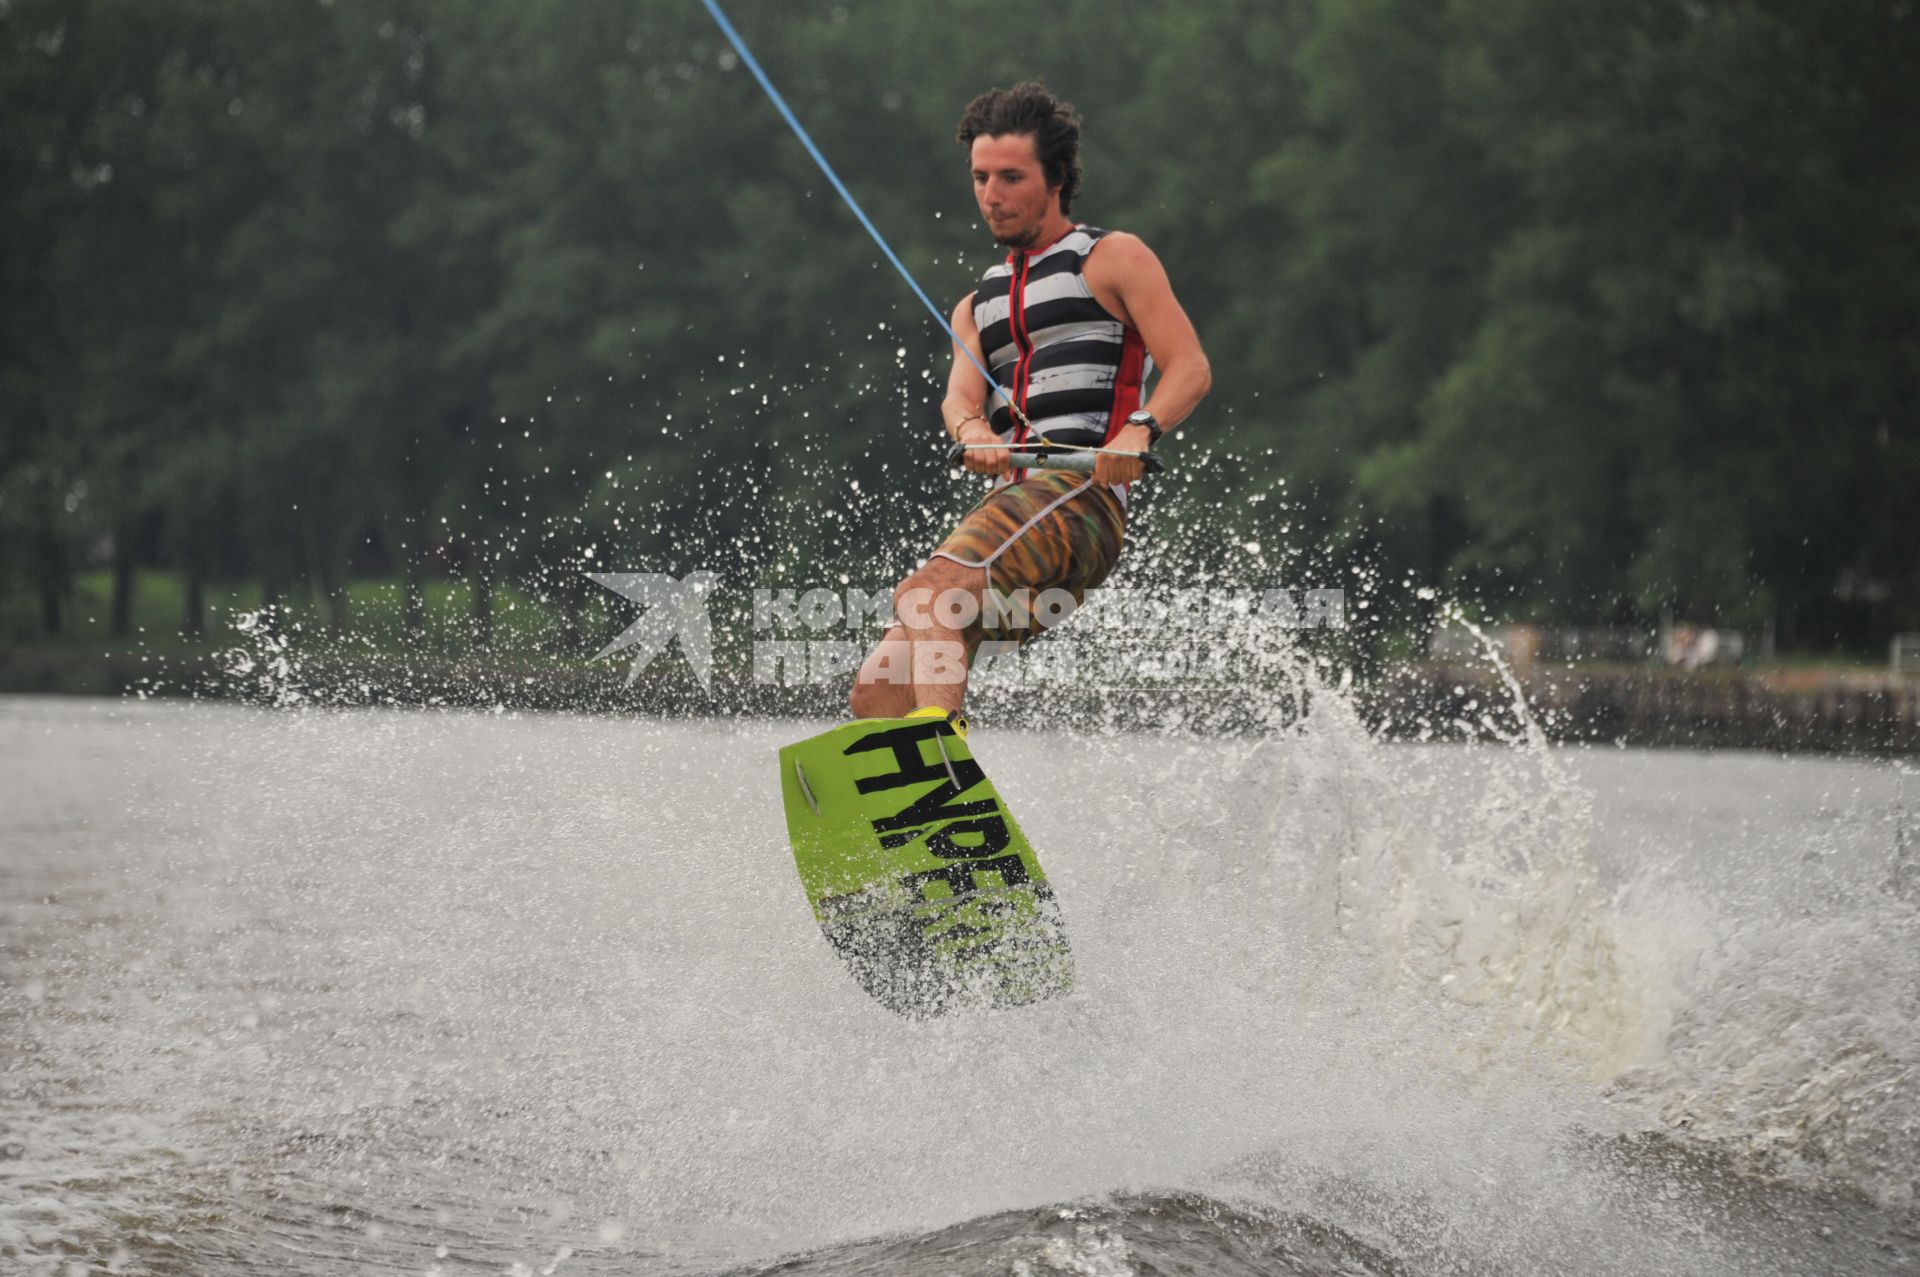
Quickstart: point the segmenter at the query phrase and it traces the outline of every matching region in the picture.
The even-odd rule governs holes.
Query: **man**
[[[966,110],[957,136],[969,153],[975,199],[994,239],[1010,252],[952,312],[953,332],[1025,414],[1025,422],[1000,399],[988,405],[988,384],[973,361],[956,351],[942,410],[949,436],[966,445],[1017,443],[1040,436],[1057,443],[1139,453],[1187,417],[1212,386],[1208,361],[1158,259],[1136,236],[1078,225],[1067,216],[1081,185],[1078,114],[1036,82],[982,94]],[[1123,538],[1128,484],[1141,478],[1140,460],[1102,454],[1091,477],[1061,471],[1012,469],[1006,448],[965,452],[966,468],[995,480],[987,495],[895,593],[895,621],[859,671],[849,700],[855,717],[957,716],[963,704],[969,660],[982,641],[1025,642],[1043,630],[1045,608],[1020,625],[1019,604],[1062,590],[1077,604],[1112,571]],[[1157,365],[1161,376],[1145,403],[1144,382]],[[1015,606],[996,608],[988,591]]]

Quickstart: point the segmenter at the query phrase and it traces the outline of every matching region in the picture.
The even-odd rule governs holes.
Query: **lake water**
[[[774,749],[825,725],[8,698],[0,714],[0,1269],[36,1272],[1223,1274],[1920,1272],[1920,879],[1914,770],[1894,762],[1375,742],[1334,704],[1291,730],[1229,738],[976,731],[972,746],[1045,859],[1073,945],[1079,986],[1069,998],[1006,1012],[910,1023],[865,998],[821,939],[793,873],[776,789]]]

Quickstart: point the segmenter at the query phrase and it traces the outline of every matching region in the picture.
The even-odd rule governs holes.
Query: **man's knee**
[[[920,629],[932,625],[944,629],[965,630],[977,618],[986,581],[985,570],[941,558],[932,558],[902,581],[894,594],[895,617],[909,629]]]

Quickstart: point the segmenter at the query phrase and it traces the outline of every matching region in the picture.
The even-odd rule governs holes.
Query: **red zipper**
[[[1012,331],[1020,355],[1016,363],[1014,392],[1020,415],[1015,443],[1026,442],[1030,433],[1026,423],[1026,412],[1031,359],[1033,352],[1030,337],[1026,329],[1024,311],[1024,290],[1028,269],[1028,255],[1016,248],[1017,265],[1011,305]],[[1025,471],[1019,471],[1011,478],[1016,482],[1025,478]]]

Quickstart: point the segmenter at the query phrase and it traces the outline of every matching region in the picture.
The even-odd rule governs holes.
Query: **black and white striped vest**
[[[1142,388],[1153,364],[1137,331],[1121,323],[1097,302],[1082,275],[1086,258],[1107,230],[1078,225],[1044,248],[1011,251],[1005,262],[986,272],[973,298],[972,313],[994,379],[1023,408],[1035,432],[1051,442],[1087,446],[1104,445],[1142,403]],[[1022,442],[1033,436],[996,395],[989,422],[997,433],[1008,442]]]

